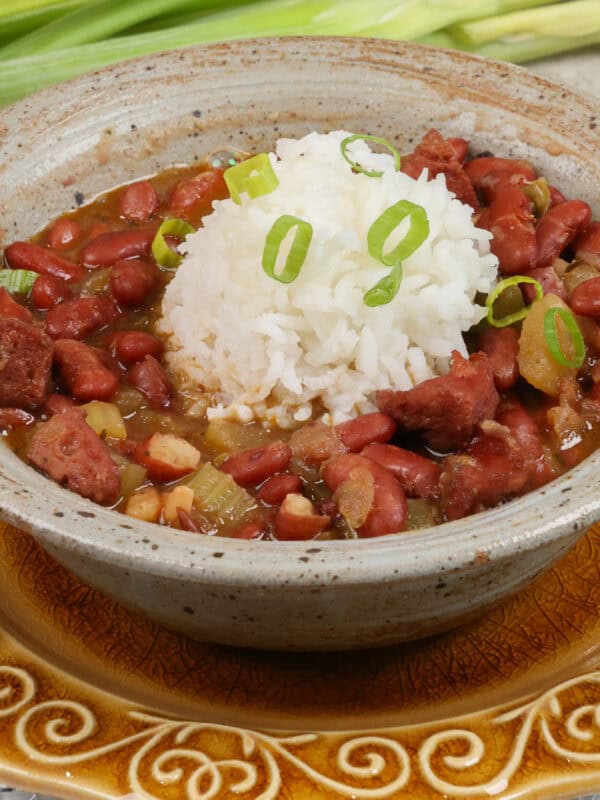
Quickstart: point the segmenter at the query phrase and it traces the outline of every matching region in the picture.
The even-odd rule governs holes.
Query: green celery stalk
[[[18,37],[21,37],[33,30],[52,21],[69,12],[81,7],[86,0],[62,0],[45,6],[21,11],[9,17],[0,17],[0,45],[12,41]]]
[[[68,14],[50,22],[0,49],[0,58],[6,59],[23,57],[50,51],[66,49],[87,43],[103,40],[135,24],[163,13],[189,7],[191,0],[111,0],[94,0]],[[194,6],[199,9],[212,4],[211,0],[195,0]]]
[[[54,4],[57,0],[4,0],[0,6],[0,21],[15,15],[42,8]]]
[[[591,36],[600,28],[600,0],[570,0],[572,1],[529,10],[521,10],[514,13],[492,16],[474,21],[469,21],[454,25],[450,32],[460,41],[472,46],[485,44],[513,36],[573,38]]]
[[[490,58],[518,63],[522,63],[579,48],[589,47],[600,44],[600,29],[586,36],[533,36],[513,39],[507,38],[498,40],[478,47],[476,52]]]

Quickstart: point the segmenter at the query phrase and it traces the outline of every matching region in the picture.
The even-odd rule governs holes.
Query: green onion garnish
[[[290,215],[282,215],[275,222],[266,237],[262,260],[262,266],[265,273],[270,277],[283,283],[290,283],[296,279],[305,261],[312,238],[313,228],[311,224],[298,217]],[[295,226],[297,229],[283,269],[277,275],[275,271],[276,263],[282,243],[289,231]]]
[[[0,287],[5,288],[10,294],[24,294],[29,293],[35,281],[39,275],[39,273],[32,271],[20,269],[0,269]]]
[[[152,242],[152,254],[157,264],[165,268],[172,269],[176,269],[180,264],[182,260],[182,256],[171,248],[165,240],[165,235],[171,235],[182,239],[195,231],[194,227],[186,221],[178,218],[168,218],[163,221],[158,230]]]
[[[340,144],[341,153],[345,161],[355,170],[369,177],[377,178],[382,176],[384,172],[375,170],[369,171],[363,168],[348,155],[347,151],[348,145],[355,141],[360,140],[367,142],[373,142],[386,148],[394,157],[394,169],[399,171],[401,162],[401,156],[397,149],[385,139],[370,135],[356,134],[345,138]]]
[[[280,184],[275,174],[268,154],[262,153],[227,169],[223,174],[224,178],[232,199],[236,204],[241,205],[241,194],[246,192],[251,199],[271,192]]]
[[[553,359],[562,366],[569,368],[578,369],[584,362],[586,350],[584,340],[574,317],[570,310],[565,308],[553,307],[548,309],[544,317],[544,332],[548,348]],[[573,359],[568,359],[562,350],[558,336],[557,327],[557,316],[561,319],[571,340],[574,351]]]
[[[423,207],[406,200],[402,200],[387,208],[373,223],[369,229],[367,236],[368,249],[371,256],[387,266],[393,266],[412,255],[425,240],[429,234],[429,224],[426,212]],[[404,238],[388,254],[384,253],[384,245],[391,234],[407,216],[410,220],[410,227]]]
[[[500,281],[488,296],[486,300],[487,314],[487,319],[490,325],[499,328],[506,327],[525,318],[529,312],[530,306],[525,306],[517,311],[498,320],[494,319],[493,310],[494,303],[507,288],[524,283],[534,285],[536,294],[536,300],[542,299],[543,295],[543,290],[541,284],[536,280],[528,276],[519,275],[515,275]]]
[[[363,300],[364,304],[370,307],[376,307],[390,303],[399,291],[403,274],[402,265],[399,261],[393,268],[388,275],[384,277],[365,293]]]

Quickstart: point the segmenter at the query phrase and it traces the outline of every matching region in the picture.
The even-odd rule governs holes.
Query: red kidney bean
[[[259,540],[266,534],[266,521],[250,521],[239,526],[232,535],[233,538],[249,540]]]
[[[478,349],[486,353],[491,367],[496,388],[502,391],[510,388],[515,385],[519,377],[519,370],[517,358],[519,351],[519,331],[512,326],[502,328],[487,328],[482,331],[477,340]]]
[[[550,202],[551,207],[558,205],[565,202],[566,198],[558,188],[549,184]]]
[[[57,393],[53,393],[46,399],[45,412],[48,415],[53,415],[63,413],[69,410],[75,406],[74,402],[71,397]]]
[[[47,333],[54,339],[80,339],[114,321],[120,314],[111,298],[99,296],[86,296],[68,299],[50,309],[46,317],[45,325]]]
[[[148,180],[141,180],[127,186],[122,190],[119,200],[119,212],[122,217],[130,221],[140,223],[148,221],[156,212],[159,206],[159,201],[158,196],[154,187]]]
[[[435,499],[439,497],[439,480],[441,472],[441,468],[439,464],[430,459],[408,450],[392,445],[387,444],[373,443],[364,448],[361,455],[374,461],[389,471],[398,481],[408,496]]]
[[[325,483],[333,493],[342,482],[349,479],[354,470],[362,468],[370,471],[374,480],[374,495],[373,506],[359,532],[362,537],[380,536],[404,530],[406,522],[407,505],[404,491],[392,473],[374,461],[361,455],[350,453],[338,456],[325,463],[322,474]]]
[[[0,409],[0,429],[10,428],[12,429],[29,425],[35,421],[34,415],[20,408],[5,407]]]
[[[590,223],[592,214],[590,206],[584,201],[575,200],[565,202],[550,208],[538,223],[536,230],[536,235],[538,251],[537,262],[538,267],[549,266],[587,227]]]
[[[169,211],[175,214],[184,215],[198,206],[208,206],[212,200],[227,197],[227,190],[223,176],[223,171],[214,169],[200,174],[194,178],[179,182],[174,188],[168,202]]]
[[[570,304],[573,311],[577,314],[588,317],[600,317],[600,276],[590,279],[578,285],[573,291]]]
[[[36,280],[31,291],[31,300],[36,308],[42,310],[48,310],[64,300],[71,297],[71,293],[69,290],[65,281],[46,275],[40,275]]]
[[[177,509],[177,514],[179,523],[179,527],[183,530],[196,533],[201,533],[200,529],[189,513],[179,506]]]
[[[532,211],[530,201],[518,187],[509,183],[503,183],[498,186],[490,206],[482,211],[478,221],[478,226],[491,231],[494,237],[491,243],[491,250],[498,257],[501,272],[508,275],[527,272],[535,266],[538,252]]]
[[[5,249],[5,259],[9,268],[30,270],[44,275],[48,275],[66,281],[74,281],[81,280],[87,272],[81,266],[47,249],[28,242],[15,242]]]
[[[160,271],[155,264],[144,259],[137,258],[119,260],[112,269],[110,279],[111,290],[115,298],[121,305],[130,306],[140,306],[146,298],[160,283]]]
[[[130,383],[147,397],[152,409],[159,410],[166,408],[170,405],[172,390],[170,383],[161,365],[153,356],[147,355],[143,360],[137,363],[129,369],[128,376]]]
[[[394,435],[397,425],[393,418],[386,414],[379,412],[366,414],[336,425],[335,429],[343,444],[350,452],[357,452],[361,450],[367,445],[373,442],[387,443]]]
[[[81,228],[77,221],[68,217],[63,217],[56,221],[49,230],[46,239],[48,246],[54,250],[66,250],[74,246],[82,234]]]
[[[83,263],[89,267],[102,267],[109,266],[122,259],[150,255],[152,242],[155,234],[154,229],[145,229],[113,231],[101,234],[92,240],[83,248],[82,255]]]
[[[292,451],[288,444],[278,441],[264,446],[244,451],[233,455],[226,459],[220,466],[221,470],[231,475],[236,482],[243,486],[258,485],[275,474],[283,471],[287,468],[292,457]]]
[[[537,178],[536,172],[530,163],[526,161],[487,156],[474,159],[465,165],[465,170],[473,185],[484,197],[488,203],[492,201],[498,189],[505,184],[519,186]]]
[[[160,357],[164,349],[164,345],[160,339],[153,335],[142,331],[130,330],[132,331],[120,331],[111,336],[109,342],[110,348],[121,363],[127,366],[131,365],[144,359],[146,355],[150,355],[156,358]]]
[[[306,540],[311,539],[327,528],[331,521],[329,516],[317,514],[311,501],[300,494],[288,494],[284,500],[275,517],[273,526],[275,537],[279,540]]]
[[[267,504],[273,506],[280,505],[288,494],[293,493],[299,493],[302,488],[302,481],[298,476],[284,473],[276,474],[266,480],[262,485],[257,494],[258,499]]]
[[[600,222],[594,220],[576,240],[574,243],[576,257],[594,265],[600,268]]]
[[[5,318],[9,318],[21,320],[23,322],[30,323],[33,318],[29,310],[16,301],[8,291],[6,288],[2,287],[0,290],[0,317]]]
[[[555,477],[545,455],[540,429],[532,417],[518,401],[510,400],[501,404],[496,415],[496,421],[508,428],[511,434],[522,449],[535,463],[535,472],[532,488],[537,488]]]
[[[117,390],[119,384],[119,380],[115,373],[106,367],[97,350],[81,342],[70,339],[60,339],[55,342],[54,360],[58,367],[61,381],[75,399],[85,402],[93,400],[109,400]]]
[[[452,146],[456,157],[463,164],[467,155],[469,145],[468,141],[462,138],[457,137],[447,138],[448,143]]]
[[[558,275],[552,266],[532,269],[528,274],[528,276],[535,279],[541,284],[544,295],[549,294],[554,294],[566,301],[567,297],[566,289],[562,280]],[[532,303],[536,298],[535,286],[523,283],[520,286],[524,299],[526,303]]]

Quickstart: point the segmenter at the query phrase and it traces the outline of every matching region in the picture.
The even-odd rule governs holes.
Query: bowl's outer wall
[[[178,163],[189,163],[216,148],[233,145],[255,152],[271,147],[277,138],[339,127],[391,137],[406,152],[430,126],[471,140],[474,153],[491,149],[497,154],[532,158],[541,173],[571,196],[587,199],[599,213],[600,160],[595,121],[600,111],[593,103],[517,68],[397,42],[306,38],[228,43],[155,56],[120,65],[40,93],[0,113],[0,244],[32,235],[54,217],[109,188]],[[334,649],[390,643],[445,629],[524,585],[569,548],[586,525],[600,516],[600,502],[594,481],[600,459],[596,456],[543,490],[494,511],[423,533],[360,542],[248,543],[177,533],[115,515],[49,483],[4,448],[0,449],[0,508],[5,518],[33,532],[53,555],[85,580],[161,622],[196,637],[257,647],[297,649]]]

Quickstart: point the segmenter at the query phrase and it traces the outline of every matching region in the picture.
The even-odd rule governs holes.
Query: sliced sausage
[[[18,407],[27,410],[33,410],[44,405],[49,386],[53,351],[53,342],[45,333],[29,323],[16,319],[0,318],[0,406]]]
[[[58,393],[53,393],[47,398],[44,410],[47,415],[51,415],[63,413],[75,407],[75,403],[71,397]]]
[[[10,268],[28,270],[51,276],[66,281],[77,281],[83,279],[86,273],[85,269],[79,265],[43,247],[27,242],[15,242],[5,249],[5,260]]]
[[[434,449],[445,452],[465,446],[473,436],[480,422],[486,419],[493,419],[499,398],[494,382],[494,376],[488,357],[483,353],[476,353],[466,360],[457,351],[453,351],[451,368],[448,374],[425,381],[409,391],[386,390],[377,392],[377,401],[381,410],[394,418],[404,430],[420,432]]]
[[[83,248],[82,255],[83,264],[93,268],[109,266],[122,259],[150,255],[151,247],[155,232],[154,229],[145,229],[114,231],[103,233],[92,240]]]
[[[487,354],[492,371],[495,384],[498,390],[503,391],[513,387],[516,383],[519,377],[518,355],[519,351],[519,332],[513,325],[503,328],[486,328],[480,334],[477,340],[478,349]]]
[[[274,519],[274,529],[275,537],[279,540],[310,540],[327,528],[330,522],[330,516],[317,514],[311,501],[300,494],[289,494],[284,500]]]
[[[0,290],[0,317],[7,318],[17,319],[28,323],[32,322],[33,317],[27,308],[18,303],[7,290],[3,286]]]
[[[141,258],[131,258],[117,261],[111,272],[110,279],[111,290],[118,303],[125,306],[140,306],[148,296],[160,283],[160,271],[154,263]]]
[[[152,408],[159,410],[166,408],[171,404],[172,388],[164,370],[160,364],[153,356],[147,355],[142,361],[135,364],[128,372],[128,379],[132,385],[147,397]]]
[[[112,299],[100,296],[86,296],[68,299],[50,309],[46,317],[45,325],[47,333],[54,339],[81,339],[111,323],[119,316],[119,312]]]
[[[361,455],[348,453],[336,457],[325,463],[322,473],[323,479],[330,491],[335,492],[342,483],[363,470],[368,470],[373,478],[373,505],[358,533],[363,537],[374,537],[402,531],[406,525],[407,507],[405,494],[397,479],[386,469],[379,464]]]
[[[274,442],[267,445],[238,453],[231,456],[220,465],[220,469],[230,475],[239,485],[246,486],[258,485],[275,474],[283,471],[287,468],[292,457],[292,450],[290,446],[282,442]]]
[[[437,462],[411,451],[393,445],[374,443],[365,447],[361,454],[381,465],[393,474],[409,497],[435,499],[439,497],[439,480],[441,472],[441,467]]]
[[[70,339],[62,339],[55,342],[54,359],[59,371],[61,382],[73,397],[80,401],[87,402],[93,400],[109,400],[119,387],[119,377],[105,365],[102,358],[101,352],[83,343]]]
[[[63,413],[51,417],[47,422],[39,423],[32,438],[28,454],[28,460],[45,474],[60,484],[85,497],[102,504],[114,504],[120,495],[120,477],[118,468],[104,442],[85,421],[85,413],[80,409],[74,408]]]
[[[351,452],[358,452],[371,443],[375,442],[386,443],[394,436],[397,426],[393,418],[383,413],[376,412],[360,416],[336,426],[336,431],[344,446]]]
[[[140,223],[147,222],[157,212],[159,205],[159,199],[155,189],[151,182],[147,180],[141,180],[129,185],[123,189],[119,198],[119,212],[122,217],[130,221]]]

